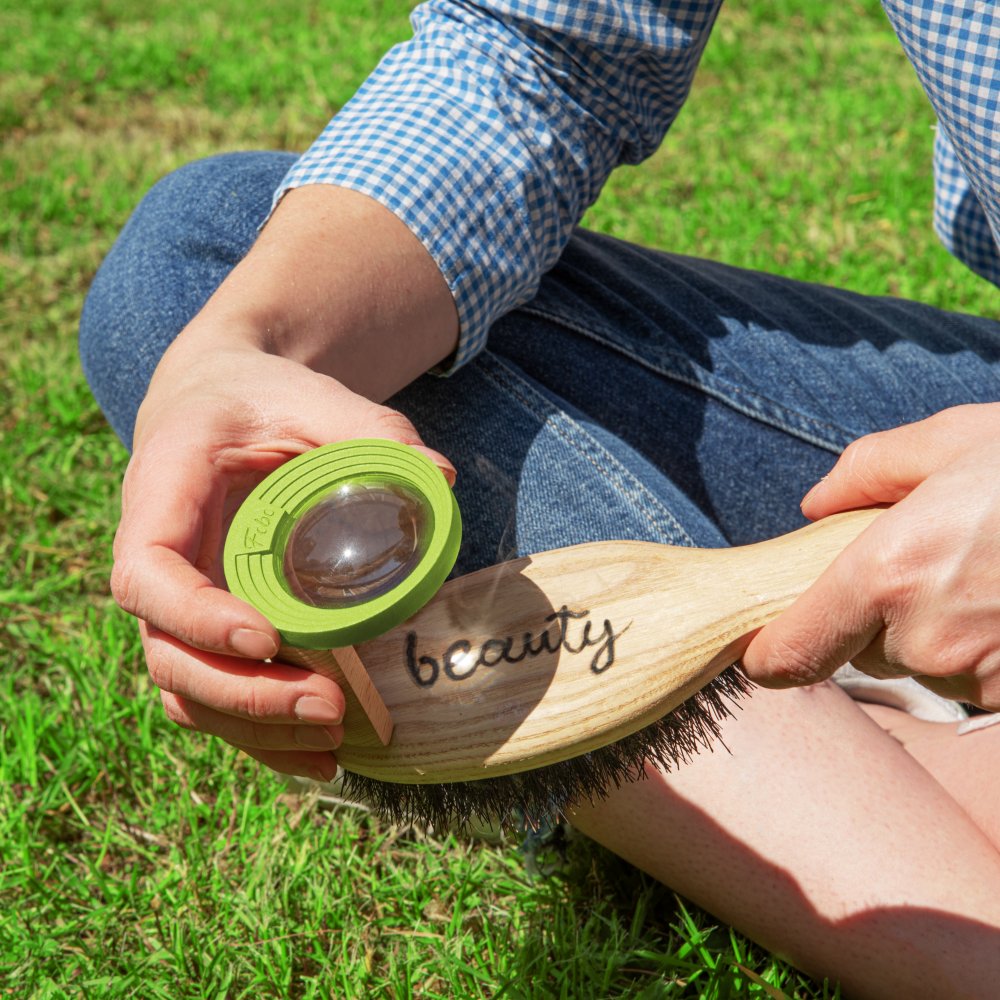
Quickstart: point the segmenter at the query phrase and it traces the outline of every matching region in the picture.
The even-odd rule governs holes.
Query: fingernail
[[[450,487],[454,487],[457,477],[457,471],[451,462],[438,452],[425,446],[414,446],[435,464],[446,479]]]
[[[295,739],[300,746],[319,750],[331,750],[340,745],[342,733],[338,730],[327,727],[305,726],[298,726],[295,731]]]
[[[804,506],[820,489],[824,484],[828,478],[828,476],[824,476],[821,480],[812,486],[802,499],[801,504]]]
[[[338,767],[335,759],[331,755],[326,761],[311,768],[311,776],[318,781],[328,782],[332,781],[336,778],[338,771]]]
[[[273,639],[265,633],[253,629],[239,628],[233,631],[230,636],[230,645],[239,654],[249,658],[261,660],[268,659],[276,655],[278,648]]]
[[[343,712],[333,704],[325,699],[318,696],[306,696],[298,699],[294,710],[296,718],[304,722],[326,725],[339,725],[343,720]]]

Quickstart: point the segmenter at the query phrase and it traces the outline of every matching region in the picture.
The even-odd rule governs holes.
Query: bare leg
[[[861,705],[864,710],[938,781],[989,838],[996,848],[1000,851],[1000,796],[995,794],[998,775],[989,763],[1000,761],[1000,723],[959,735],[963,724],[930,722],[916,718],[901,710],[879,705]]]
[[[813,976],[839,980],[848,996],[927,998],[992,997],[1000,977],[1000,854],[981,828],[928,771],[840,690],[826,683],[806,690],[756,693],[739,717],[726,726],[725,740],[732,754],[720,749],[671,774],[651,773],[648,780],[625,787],[604,803],[578,810],[571,819],[582,831]]]

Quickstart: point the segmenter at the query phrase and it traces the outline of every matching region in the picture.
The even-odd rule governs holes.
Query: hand
[[[454,481],[454,470],[443,456],[424,447],[415,429],[401,414],[356,394],[335,380],[295,362],[241,344],[236,336],[221,345],[218,331],[207,331],[194,322],[163,358],[139,413],[132,460],[123,483],[123,514],[116,538],[112,590],[120,606],[142,620],[141,630],[148,667],[168,716],[179,725],[217,735],[277,771],[330,780],[336,772],[335,750],[342,738],[343,694],[332,680],[296,667],[262,661],[278,653],[278,634],[262,615],[222,588],[221,551],[226,525],[240,502],[265,475],[291,457],[326,442],[359,437],[386,437],[421,448]],[[210,351],[200,347],[213,332]]]
[[[954,407],[917,423],[862,438],[847,448],[829,475],[808,493],[801,507],[808,518],[818,519],[838,511],[880,504],[894,504],[839,556],[805,594],[753,639],[742,660],[747,673],[760,684],[776,687],[813,683],[830,675],[846,661],[876,677],[911,675],[935,693],[1000,711],[1000,403]]]
[[[365,196],[328,184],[292,190],[283,198],[254,245],[162,357],[138,415],[131,462],[123,486],[123,514],[116,539],[112,591],[123,608],[139,617],[148,666],[169,717],[180,725],[218,735],[278,771],[326,779],[336,774],[334,751],[342,736],[343,693],[330,679],[291,666],[267,662],[278,650],[278,635],[262,615],[223,589],[220,556],[226,528],[239,503],[265,475],[293,456],[323,443],[359,437],[385,437],[422,448],[453,482],[454,470],[443,456],[422,447],[418,433],[403,416],[379,403],[446,358],[456,345],[459,317],[446,281],[422,244],[391,212]]]
[[[116,539],[112,591],[123,608],[140,618],[147,664],[168,716],[180,725],[219,736],[276,770],[326,780],[337,771],[333,751],[342,738],[343,692],[328,678],[270,660],[278,651],[278,635],[262,615],[223,589],[220,559],[226,528],[238,505],[259,481],[289,458],[324,443],[358,437],[386,437],[422,448],[453,482],[455,471],[444,457],[423,447],[416,429],[401,414],[378,404],[450,355],[458,338],[458,315],[448,285],[422,243],[387,209],[357,192],[322,184],[288,192],[251,248],[160,360],[137,419],[132,458],[123,483],[121,522]]]

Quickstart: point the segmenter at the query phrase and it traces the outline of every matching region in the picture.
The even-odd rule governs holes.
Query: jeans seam
[[[656,495],[619,462],[617,458],[565,411],[551,402],[515,370],[488,349],[480,355],[483,374],[501,390],[510,394],[587,462],[625,501],[634,504],[639,500],[642,515],[662,540],[670,544],[694,545],[694,541],[671,512]],[[650,505],[658,512],[668,528],[654,518]],[[602,456],[606,465],[601,466],[593,452]],[[558,421],[550,419],[554,414]]]
[[[584,325],[533,305],[519,307],[519,312],[562,326],[617,352],[656,374],[700,391],[743,415],[794,436],[812,445],[837,454],[856,436],[842,427],[820,421],[815,418],[791,409],[767,397],[751,392],[736,384],[719,378],[712,379],[714,385],[657,364],[629,349],[616,340]],[[790,422],[783,414],[794,415],[798,420]],[[748,402],[742,403],[733,396],[746,398]],[[822,429],[830,432],[828,436],[821,436]],[[807,425],[815,428],[815,433],[807,429]],[[677,352],[677,357],[686,358],[683,354]]]

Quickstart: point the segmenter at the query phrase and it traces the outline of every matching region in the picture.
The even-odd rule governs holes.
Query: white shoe
[[[846,691],[856,701],[887,706],[903,710],[916,718],[933,722],[961,722],[956,731],[956,735],[964,735],[1000,723],[1000,713],[992,713],[972,715],[958,702],[947,699],[934,693],[911,677],[904,677],[881,680],[866,675],[848,663],[837,671],[831,679]]]
[[[831,679],[843,689],[856,701],[882,705],[902,710],[916,718],[934,722],[951,722],[968,720],[969,714],[961,704],[938,695],[926,688],[911,677],[877,679],[858,670],[849,662],[833,674]]]

